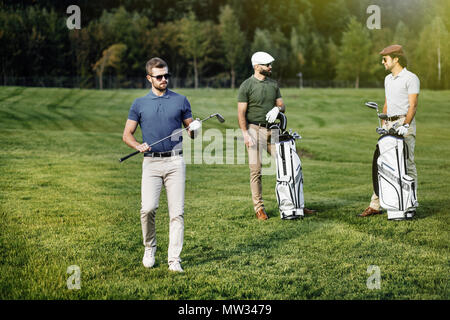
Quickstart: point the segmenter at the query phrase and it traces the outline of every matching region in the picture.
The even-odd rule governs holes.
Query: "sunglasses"
[[[159,81],[160,81],[164,78],[163,77],[167,80],[172,76],[170,75],[172,74],[168,73],[166,74],[155,76],[149,75],[153,78],[155,78]]]
[[[261,64],[259,65],[267,67],[272,66],[272,63],[268,63],[266,64]]]

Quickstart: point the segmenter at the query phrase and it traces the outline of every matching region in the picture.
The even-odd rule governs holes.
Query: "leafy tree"
[[[124,51],[126,51],[126,45],[120,43],[118,44],[114,44],[109,47],[103,51],[102,57],[93,65],[93,69],[97,74],[99,78],[99,85],[101,91],[103,88],[103,73],[107,67],[111,67],[117,69],[122,58]]]
[[[160,57],[168,63],[170,71],[175,75],[174,82],[186,67],[186,64],[182,54],[182,46],[180,24],[173,22],[166,22],[164,23],[160,23],[154,28],[147,31],[143,40],[147,43],[143,46],[149,49],[147,51],[150,56],[148,58],[156,56]],[[172,84],[176,86],[177,82]]]
[[[380,85],[383,84],[383,80],[386,75],[386,71],[384,67],[381,62],[382,57],[378,54],[382,49],[390,45],[395,44],[395,39],[393,41],[394,33],[391,28],[386,27],[381,28],[383,29],[373,29],[368,31],[371,37],[372,43],[372,47],[371,54],[369,58],[373,63],[370,64],[371,68],[368,76],[372,76]]]
[[[33,75],[37,76],[56,75],[71,75],[73,71],[71,64],[66,64],[70,54],[69,45],[68,31],[65,26],[63,18],[53,10],[41,9],[37,7],[27,7],[25,10],[0,8],[0,46],[2,69],[3,75],[22,76],[29,77]]]
[[[404,51],[408,58],[412,58],[411,57],[410,53],[414,52],[414,51],[417,46],[418,37],[415,34],[401,19],[397,24],[397,26],[396,26],[392,43],[394,44],[398,44],[402,45]]]
[[[369,34],[366,28],[357,21],[355,17],[352,17],[349,22],[346,30],[343,34],[339,53],[337,67],[337,79],[348,80],[354,79],[355,83],[355,88],[359,88],[359,85],[361,77],[364,73],[370,72],[371,66],[371,60],[370,60],[372,45]]]
[[[415,53],[416,67],[421,82],[426,86],[433,88],[440,89],[448,87],[450,83],[449,75],[450,65],[450,44],[449,46],[450,39],[448,31],[442,19],[438,16],[433,19],[430,24],[425,27],[420,34],[418,47]]]
[[[291,71],[292,71],[290,75],[292,76],[292,73],[295,73],[294,77],[300,71],[305,62],[305,55],[304,50],[301,45],[300,43],[299,36],[296,29],[294,27],[291,29],[290,40],[290,55],[289,59],[291,67]]]
[[[220,34],[222,41],[223,48],[227,66],[229,67],[231,78],[231,88],[234,89],[235,87],[236,75],[236,66],[244,55],[245,39],[245,34],[241,30],[237,19],[231,7],[228,5],[222,8],[219,18],[220,24]]]
[[[304,12],[298,15],[297,24],[295,28],[295,32],[298,36],[298,45],[296,45],[302,54],[303,62],[301,67],[301,71],[305,78],[313,79],[314,78],[325,78],[327,69],[324,56],[325,46],[325,42],[323,38],[317,30],[312,11],[312,5],[309,4]],[[294,70],[297,72],[300,70]]]
[[[327,59],[327,63],[329,67],[328,69],[329,71],[329,79],[333,79],[336,75],[335,74],[336,72],[335,67],[337,64],[339,52],[339,48],[338,47],[334,42],[332,38],[330,37],[326,45]]]
[[[201,60],[205,58],[211,49],[209,45],[211,41],[210,32],[212,28],[211,22],[206,21],[202,22],[198,21],[194,13],[190,12],[189,14],[179,21],[181,33],[180,34],[180,41],[181,39],[183,53],[187,58],[192,59],[192,63],[194,72],[194,84],[195,88],[198,88],[199,80],[199,73]]]
[[[284,35],[278,28],[271,32],[268,30],[256,29],[254,38],[251,47],[251,54],[258,51],[264,51],[268,53],[273,56],[275,60],[274,65],[274,74],[277,75],[278,80],[281,80],[283,76],[287,71],[290,62],[289,60],[289,56],[291,52],[289,46],[289,41]]]

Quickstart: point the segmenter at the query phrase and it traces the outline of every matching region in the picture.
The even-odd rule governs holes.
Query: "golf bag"
[[[277,178],[275,190],[281,219],[294,219],[304,216],[303,210],[304,208],[303,181],[301,160],[296,151],[295,140],[301,137],[296,133],[286,132],[286,118],[283,113],[279,113],[278,119],[280,119],[280,123],[271,127],[271,129],[279,129],[278,141],[275,142],[276,152],[276,164]]]
[[[391,128],[391,132],[384,134],[379,138],[374,155],[373,161],[372,172],[374,192],[379,198],[381,207],[387,210],[388,219],[401,220],[407,218],[407,211],[418,206],[416,195],[416,188],[414,179],[407,175],[406,162],[408,155],[408,149],[403,137],[395,135]]]

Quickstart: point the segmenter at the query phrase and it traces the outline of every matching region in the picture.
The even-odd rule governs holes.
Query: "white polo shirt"
[[[387,104],[387,114],[389,117],[399,115],[406,115],[408,111],[409,105],[408,94],[419,94],[420,88],[420,81],[418,77],[413,73],[409,71],[405,68],[404,68],[398,75],[394,77],[391,73],[385,77],[385,92]]]

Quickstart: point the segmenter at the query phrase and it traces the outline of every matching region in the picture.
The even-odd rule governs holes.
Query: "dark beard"
[[[261,70],[260,73],[265,76],[270,77],[272,74],[272,72],[268,70]]]
[[[166,88],[161,88],[163,87],[152,84],[154,88],[155,89],[160,92],[163,93],[167,90],[167,85]]]

